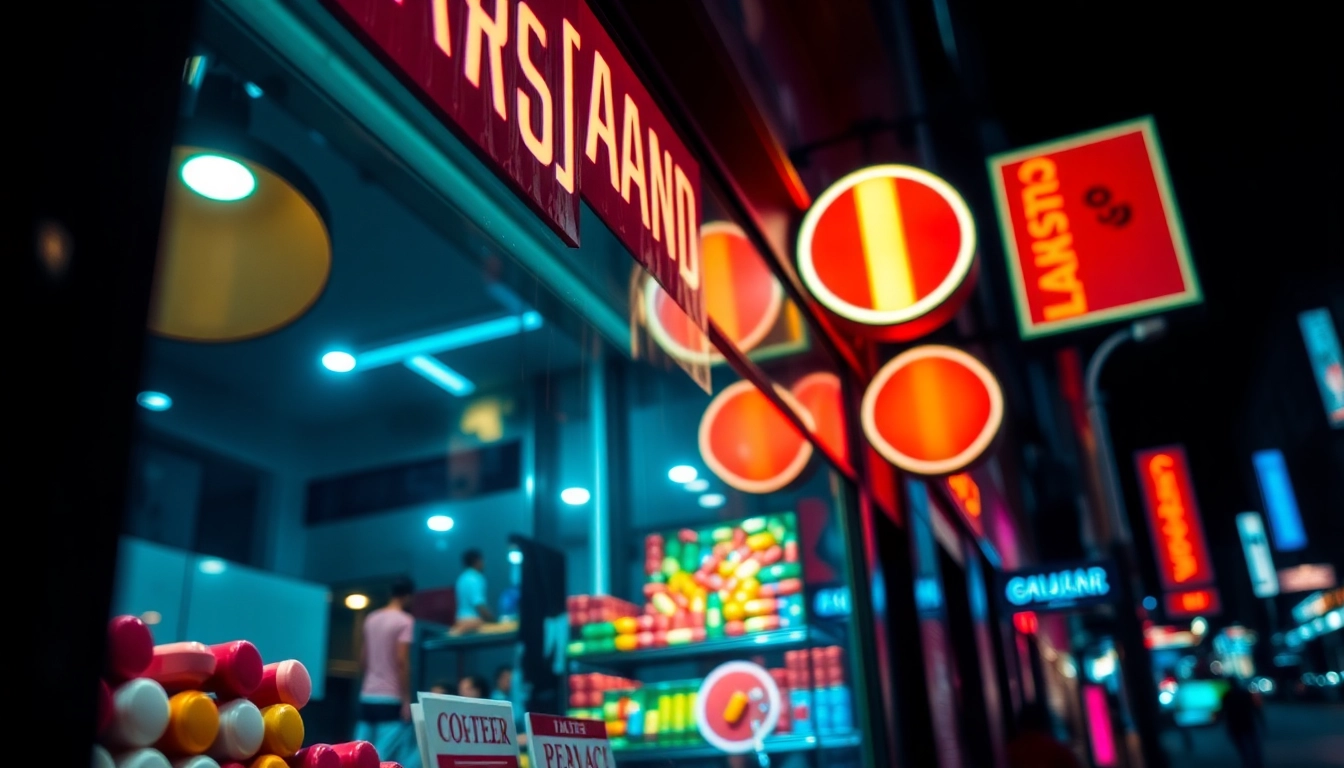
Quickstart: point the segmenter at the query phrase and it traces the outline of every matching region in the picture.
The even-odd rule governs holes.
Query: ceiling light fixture
[[[255,191],[257,184],[256,177],[245,165],[231,158],[215,154],[198,154],[183,163],[180,171],[183,182],[196,193],[211,200],[226,202],[234,202],[247,198]]]
[[[446,532],[450,530],[454,527],[454,519],[446,515],[433,515],[427,519],[427,527],[431,530],[437,532]]]
[[[722,507],[726,502],[726,498],[723,494],[717,493],[708,493],[699,497],[698,502],[702,508],[711,509]]]
[[[542,327],[543,323],[541,315],[533,310],[519,315],[510,315],[467,325],[409,340],[391,344],[358,354],[358,365],[362,370],[403,362],[418,356],[429,356],[511,336]]]
[[[709,488],[709,481],[703,478],[699,478],[689,482],[684,485],[685,490],[695,493],[699,493],[705,491]]]
[[[160,412],[165,411],[172,407],[173,402],[171,397],[163,393],[154,391],[145,391],[138,394],[137,399],[137,403],[145,409],[156,412]]]
[[[405,361],[405,366],[443,389],[456,396],[461,397],[472,394],[476,388],[473,383],[455,371],[431,357],[419,355]]]
[[[226,563],[222,560],[215,558],[208,558],[200,560],[198,567],[201,573],[215,575],[223,573],[226,569]]]
[[[369,599],[366,595],[355,593],[347,596],[344,601],[345,606],[352,610],[358,611],[367,608],[369,604]]]
[[[512,564],[517,565],[523,563],[523,554],[521,550],[515,549],[511,549],[508,553],[508,561]]]
[[[350,353],[343,351],[331,351],[324,354],[321,359],[322,365],[329,370],[338,373],[346,373],[352,371],[356,366],[357,362],[355,357]]]
[[[698,472],[694,467],[687,465],[679,465],[671,468],[668,473],[668,477],[672,482],[680,484],[690,483],[698,478]]]
[[[591,496],[590,492],[586,489],[577,487],[572,487],[563,490],[561,493],[561,500],[568,505],[575,506],[586,504],[590,500]]]

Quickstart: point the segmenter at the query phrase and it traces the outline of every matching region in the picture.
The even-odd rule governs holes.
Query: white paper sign
[[[532,713],[527,713],[527,744],[530,768],[616,768],[604,722]]]
[[[420,715],[413,711],[418,738],[424,746],[421,753],[425,768],[518,768],[519,762],[516,732],[511,702],[470,698],[419,692]]]

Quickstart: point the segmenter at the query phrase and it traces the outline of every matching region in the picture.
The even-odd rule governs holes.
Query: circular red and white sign
[[[758,741],[774,731],[784,705],[777,685],[767,670],[756,664],[743,661],[732,661],[715,668],[703,681],[696,698],[695,711],[696,724],[702,737],[714,747],[728,754],[740,754],[755,751]]]
[[[813,445],[778,408],[751,381],[743,380],[728,386],[713,399],[702,416],[699,432],[700,453],[707,466],[724,482],[737,490],[757,494],[771,493],[785,487],[800,475],[812,457]],[[809,411],[789,392],[777,386],[775,391],[794,411],[811,432],[816,424]]]
[[[796,244],[800,278],[815,298],[835,315],[858,326],[859,330],[888,338],[908,340],[928,332],[950,319],[970,293],[977,241],[970,207],[946,181],[921,169],[900,165],[883,165],[866,168],[845,176],[825,191],[805,215]]]
[[[765,261],[740,227],[730,222],[716,221],[704,224],[700,230],[700,249],[706,314],[739,350],[745,353],[759,345],[775,326],[784,302],[783,289]],[[644,286],[645,314],[650,335],[662,349],[675,358],[694,363],[721,361],[721,356],[703,337],[703,333],[650,275]]]
[[[1004,405],[1000,385],[987,367],[969,353],[942,345],[924,345],[907,350],[884,365],[868,386],[861,405],[861,424],[870,443],[883,457],[901,469],[924,475],[943,475],[958,472],[980,457],[996,436],[1003,419]]]
[[[848,460],[844,407],[840,378],[836,374],[822,371],[809,374],[799,379],[790,389],[799,402],[808,410],[815,422],[814,434],[822,445],[835,456],[843,460]]]

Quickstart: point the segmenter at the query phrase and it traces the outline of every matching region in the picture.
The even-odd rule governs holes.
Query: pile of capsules
[[[312,688],[310,674],[297,659],[265,664],[255,645],[243,639],[211,646],[192,641],[155,645],[150,628],[136,616],[117,616],[109,622],[107,663],[100,687],[98,735],[92,758],[92,768],[401,768],[395,763],[381,762],[374,746],[367,742],[304,745],[304,726],[300,711],[309,701]]]

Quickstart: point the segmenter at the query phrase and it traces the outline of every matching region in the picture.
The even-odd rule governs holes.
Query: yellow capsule
[[[732,574],[739,580],[743,580],[755,577],[760,572],[760,563],[754,559],[749,559],[740,563]]]
[[[763,551],[768,549],[776,543],[776,539],[772,533],[768,531],[763,531],[751,535],[747,537],[746,544],[752,551],[757,552]]]
[[[749,701],[748,695],[740,691],[736,691],[731,696],[723,712],[723,718],[730,726],[735,726],[740,722],[746,711]]]

